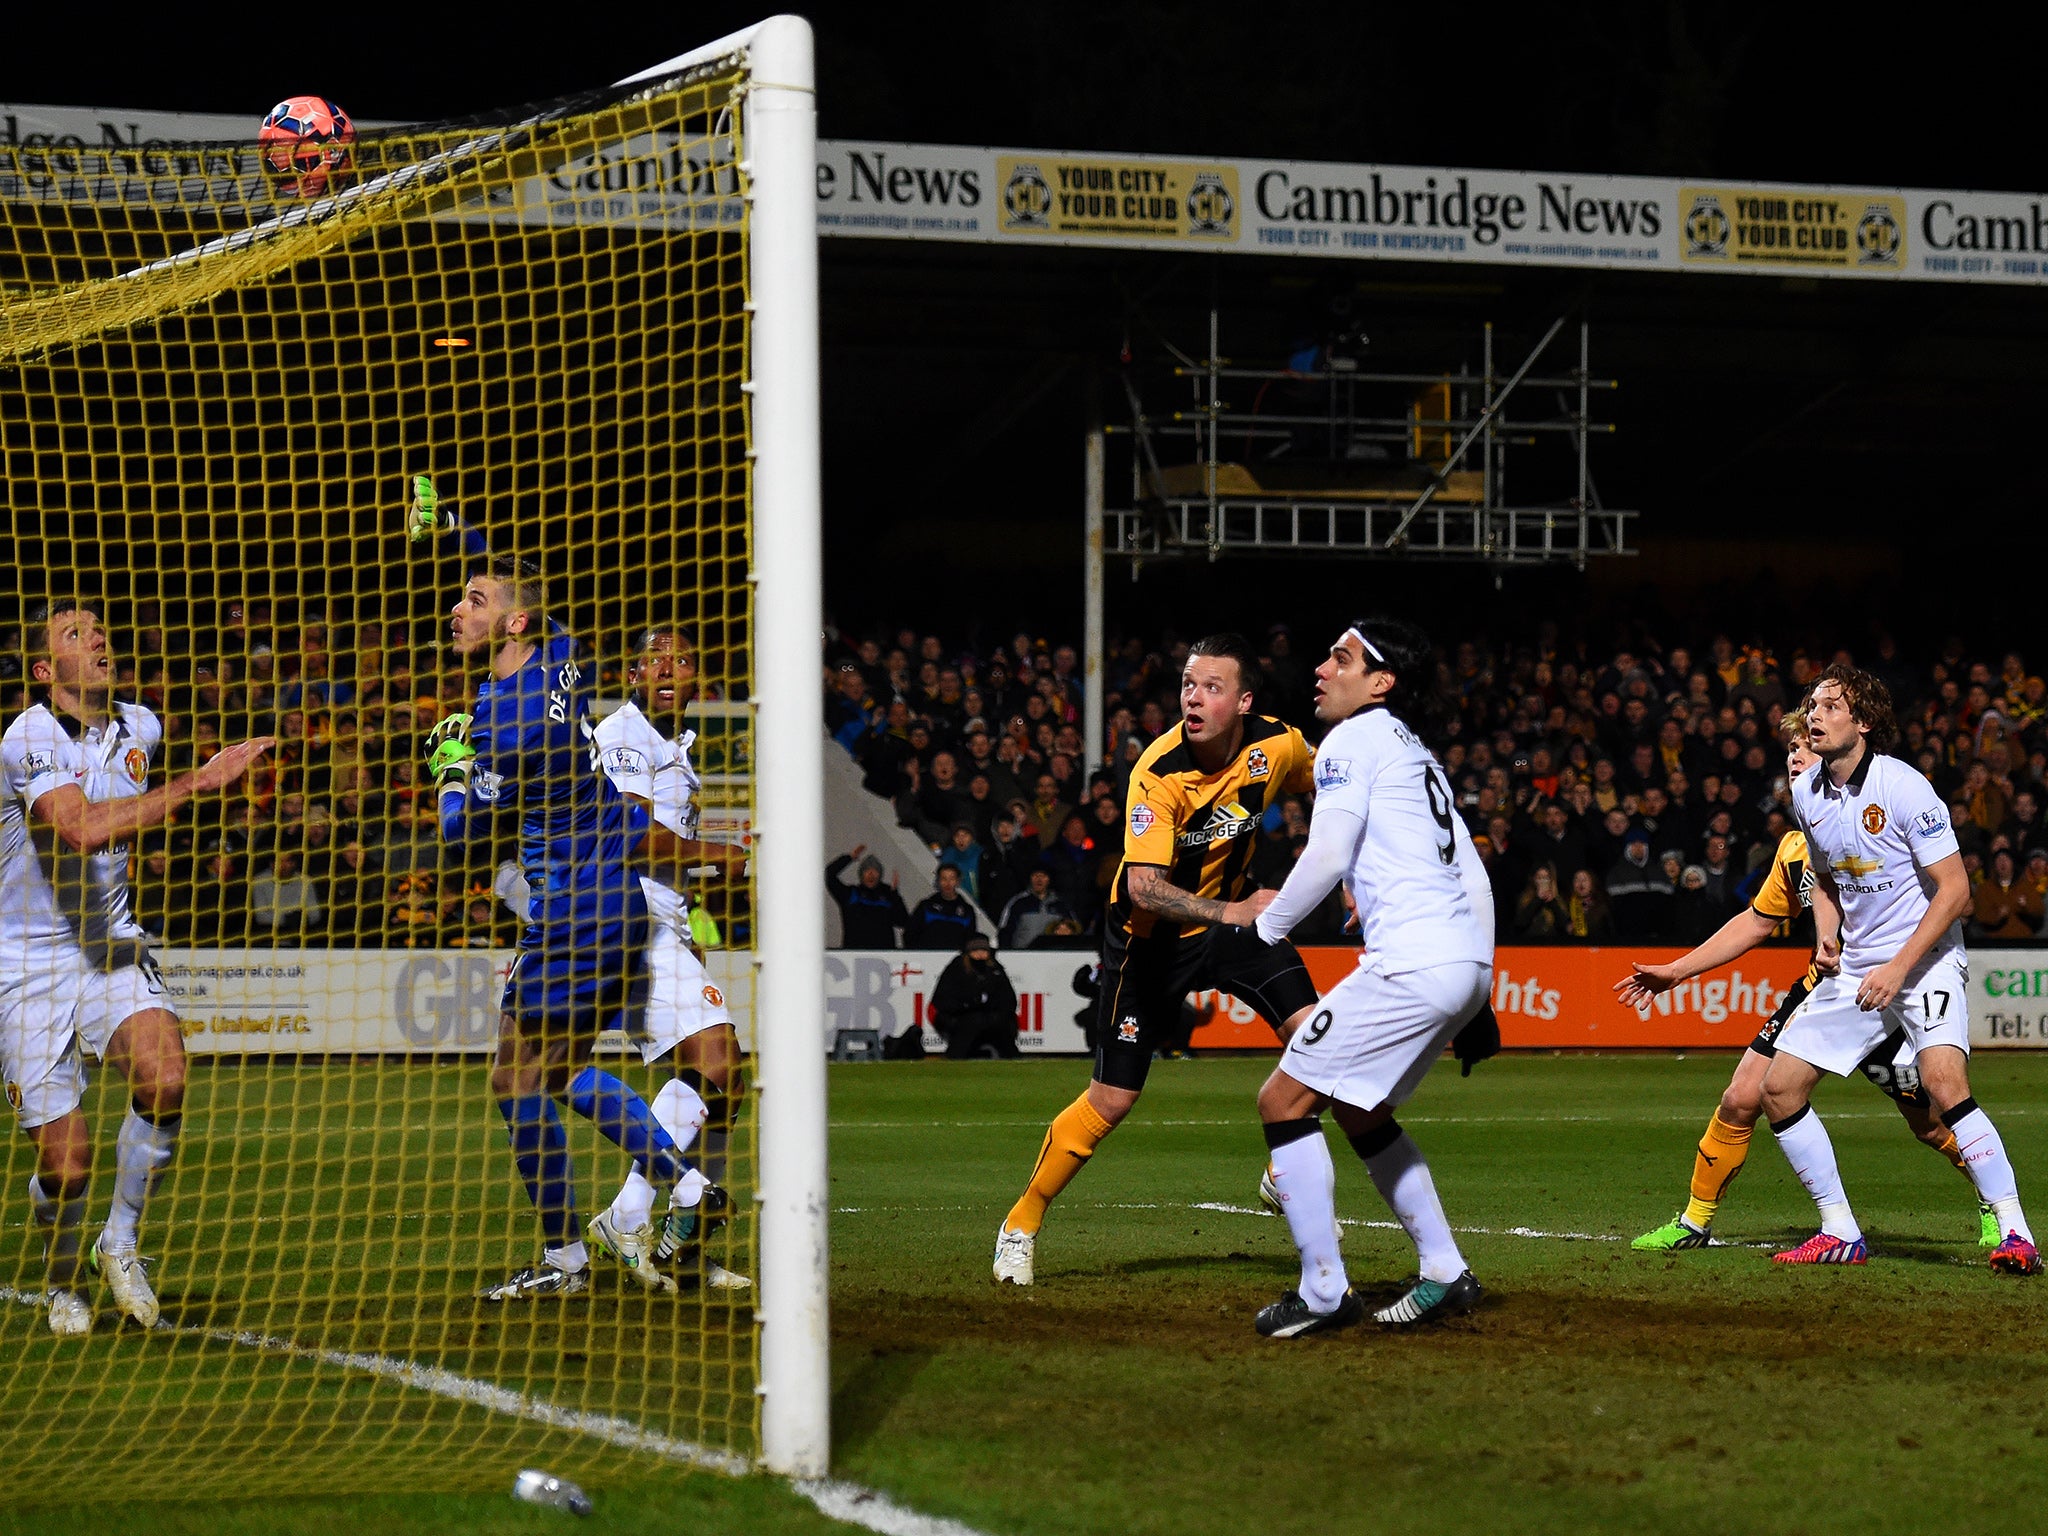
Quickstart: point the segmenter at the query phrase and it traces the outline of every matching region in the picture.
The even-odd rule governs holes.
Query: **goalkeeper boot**
[[[647,1291],[666,1294],[676,1294],[677,1283],[655,1267],[656,1237],[651,1222],[631,1231],[621,1230],[612,1219],[610,1211],[605,1211],[593,1218],[587,1226],[587,1242],[596,1253],[615,1260],[634,1282]]]
[[[89,1302],[77,1292],[69,1289],[52,1289],[48,1294],[48,1322],[51,1333],[59,1337],[75,1337],[89,1334],[93,1325],[93,1313]]]
[[[1261,1309],[1255,1320],[1255,1331],[1262,1337],[1290,1339],[1318,1332],[1333,1331],[1354,1325],[1364,1316],[1363,1303],[1353,1290],[1347,1289],[1335,1310],[1327,1313],[1313,1312],[1296,1290],[1287,1292],[1277,1301]]]
[[[567,1271],[554,1264],[544,1262],[523,1269],[504,1281],[477,1293],[478,1298],[487,1302],[504,1303],[533,1299],[575,1296],[589,1291],[588,1269]]]
[[[149,1282],[146,1270],[147,1261],[132,1249],[118,1252],[106,1248],[104,1231],[89,1251],[88,1261],[93,1271],[105,1279],[120,1310],[146,1328],[155,1327],[160,1313],[159,1302]]]
[[[654,1255],[656,1261],[665,1264],[693,1263],[705,1240],[728,1223],[730,1208],[730,1196],[721,1186],[705,1184],[697,1202],[685,1205],[676,1203],[672,1197]]]
[[[710,1288],[728,1290],[740,1290],[750,1288],[753,1283],[750,1278],[727,1269],[714,1261],[707,1261],[705,1267],[704,1284]]]
[[[1980,1202],[1980,1226],[1979,1247],[1987,1250],[1996,1248],[2004,1241],[2004,1235],[1999,1218],[1991,1206],[1987,1203]]]
[[[1681,1213],[1664,1225],[1634,1239],[1631,1244],[1632,1250],[1648,1252],[1674,1252],[1705,1248],[1711,1245],[1710,1229],[1695,1227]]]
[[[1373,1313],[1376,1321],[1387,1328],[1409,1328],[1469,1313],[1477,1306],[1483,1294],[1482,1288],[1469,1269],[1449,1283],[1420,1278],[1398,1301]]]
[[[993,1273],[995,1282],[1027,1287],[1034,1284],[1035,1234],[1005,1227],[1000,1229],[994,1251]]]
[[[1258,1197],[1260,1202],[1272,1215],[1284,1217],[1285,1212],[1275,1180],[1272,1166],[1269,1162],[1262,1172],[1258,1187]]]

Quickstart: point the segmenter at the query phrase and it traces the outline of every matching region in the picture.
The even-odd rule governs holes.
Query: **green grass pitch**
[[[1080,1061],[842,1067],[832,1077],[835,1473],[991,1533],[1556,1530],[1639,1527],[1675,1532],[2004,1520],[2048,1496],[2048,1287],[1993,1277],[1980,1261],[1972,1192],[1946,1162],[1910,1139],[1888,1102],[1860,1082],[1829,1084],[1819,1096],[1875,1256],[1864,1270],[1775,1271],[1763,1248],[1806,1235],[1812,1208],[1763,1131],[1718,1226],[1730,1248],[1663,1258],[1630,1253],[1625,1241],[1682,1205],[1692,1146],[1733,1062],[1727,1055],[1497,1058],[1466,1081],[1442,1066],[1402,1117],[1424,1149],[1490,1303],[1471,1318],[1416,1335],[1352,1332],[1280,1346],[1253,1336],[1252,1313],[1292,1282],[1293,1252],[1280,1222],[1250,1212],[1263,1151],[1250,1101],[1268,1063],[1224,1058],[1157,1065],[1145,1101],[1052,1211],[1031,1291],[996,1290],[987,1269],[994,1228],[1027,1171],[1045,1122],[1086,1080]],[[186,1147],[157,1248],[168,1317],[320,1347],[412,1359],[680,1436],[745,1393],[745,1354],[715,1311],[604,1292],[552,1319],[510,1324],[467,1299],[477,1278],[525,1258],[528,1233],[477,1066],[198,1069]],[[14,1473],[0,1529],[184,1531],[543,1530],[565,1518],[506,1497],[515,1468],[536,1463],[584,1481],[599,1505],[586,1529],[839,1530],[780,1483],[677,1471],[575,1432],[495,1415],[317,1360],[127,1329],[60,1350],[29,1306],[0,1307],[0,1428]],[[2040,1211],[2048,1193],[2048,1058],[1983,1053],[1972,1074]],[[1394,1294],[1411,1256],[1399,1232],[1357,1224],[1344,1243],[1355,1283],[1372,1298]],[[17,1195],[29,1163],[17,1136],[5,1175],[12,1251],[0,1251],[0,1285],[32,1290],[38,1269]],[[1337,1142],[1340,1215],[1362,1224],[1387,1221],[1363,1169]],[[612,1166],[579,1138],[586,1202]],[[231,1166],[228,1130],[266,1155]],[[111,1127],[119,1098],[100,1094],[97,1124]]]

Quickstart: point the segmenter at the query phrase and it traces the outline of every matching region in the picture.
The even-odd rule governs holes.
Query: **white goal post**
[[[744,53],[748,77],[741,122],[742,184],[747,203],[753,351],[747,389],[752,401],[756,821],[753,859],[760,900],[755,918],[756,1024],[762,1460],[769,1469],[794,1476],[823,1476],[830,1463],[826,1059],[822,1047],[824,913],[813,893],[825,861],[822,733],[818,713],[818,635],[822,597],[815,114],[812,30],[802,18],[781,14],[619,82],[665,77],[693,64]]]

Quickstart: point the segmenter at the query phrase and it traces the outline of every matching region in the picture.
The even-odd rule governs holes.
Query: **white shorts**
[[[1456,1033],[1475,1016],[1491,994],[1492,967],[1474,962],[1459,962],[1388,976],[1368,964],[1352,972],[1323,998],[1314,1013],[1294,1034],[1283,1055],[1280,1066],[1289,1076],[1320,1094],[1366,1110],[1406,1103]]]
[[[1844,974],[1822,978],[1776,1039],[1777,1049],[1834,1075],[1847,1076],[1894,1030],[1903,1030],[1912,1057],[1930,1045],[1949,1045],[1966,1053],[1970,1050],[1966,952],[1961,947],[1921,962],[1889,1007],[1865,1011],[1855,1000],[1861,977]]]
[[[4,1072],[6,1096],[24,1130],[63,1118],[80,1104],[86,1088],[83,1052],[101,1059],[115,1030],[131,1016],[152,1009],[171,1009],[171,1000],[153,962],[147,960],[108,971],[86,969],[31,974],[0,991],[0,1072]]]
[[[707,1029],[733,1023],[721,990],[710,980],[702,964],[672,927],[657,923],[648,944],[648,964],[643,993],[628,1013],[627,1034],[641,1052],[644,1063],[652,1064],[672,1050],[679,1042]]]

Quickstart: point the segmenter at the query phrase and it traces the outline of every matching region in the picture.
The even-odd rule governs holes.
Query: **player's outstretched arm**
[[[1277,894],[1257,893],[1247,905],[1255,905],[1254,916],[1260,938],[1269,944],[1277,942],[1320,905],[1349,868],[1365,827],[1365,817],[1350,806],[1325,801],[1311,820],[1309,839]]]
[[[197,795],[220,790],[240,779],[254,761],[273,745],[273,737],[259,737],[227,747],[195,771],[173,777],[139,797],[92,802],[76,784],[58,786],[35,799],[32,812],[74,851],[90,854],[126,841],[139,831],[163,823]]]
[[[489,555],[488,543],[482,533],[469,527],[449,503],[440,497],[430,476],[419,473],[413,477],[412,498],[406,510],[406,525],[409,536],[415,544],[436,536],[460,539],[460,552],[473,558]]]
[[[709,865],[717,868],[722,878],[737,879],[744,876],[749,859],[749,850],[735,844],[678,837],[671,829],[657,822],[650,825],[638,848],[638,858],[645,871],[671,885],[680,885],[691,871]]]
[[[1632,961],[1632,973],[1614,985],[1620,1003],[1633,1008],[1647,1003],[1649,999],[1690,978],[1715,969],[1755,947],[1771,934],[1776,922],[1750,907],[1728,919],[1721,929],[1680,959],[1660,966]]]
[[[1142,909],[1174,920],[1206,924],[1249,920],[1227,916],[1234,904],[1198,896],[1171,883],[1165,869],[1155,865],[1131,865],[1126,876],[1127,888],[1132,902]]]

